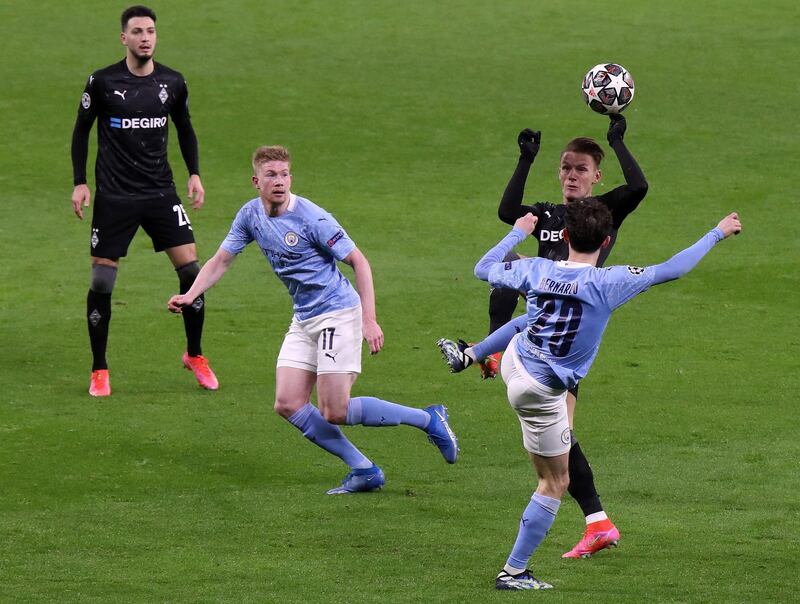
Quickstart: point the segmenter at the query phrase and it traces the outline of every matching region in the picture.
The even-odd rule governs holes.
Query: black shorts
[[[140,225],[150,237],[156,252],[186,244],[195,242],[189,218],[178,197],[174,192],[157,198],[139,198],[122,200],[108,199],[98,195],[94,202],[90,243],[90,256],[113,259],[126,256],[128,248]]]

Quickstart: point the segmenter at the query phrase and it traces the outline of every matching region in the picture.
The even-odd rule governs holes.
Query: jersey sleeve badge
[[[327,241],[327,245],[332,248],[338,241],[344,237],[344,234],[342,230],[339,230],[336,234]]]

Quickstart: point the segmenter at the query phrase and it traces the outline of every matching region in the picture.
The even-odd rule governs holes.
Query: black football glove
[[[609,115],[610,119],[610,123],[607,135],[607,139],[610,144],[623,141],[626,128],[626,121],[624,115],[617,113],[613,113]]]
[[[541,132],[526,128],[519,133],[518,138],[518,143],[520,150],[520,156],[528,161],[533,162],[540,148]]]

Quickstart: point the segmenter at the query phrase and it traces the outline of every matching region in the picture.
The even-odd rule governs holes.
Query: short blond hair
[[[253,153],[252,162],[254,173],[258,171],[259,166],[270,161],[279,161],[286,162],[291,164],[291,160],[289,152],[284,146],[261,146]]]

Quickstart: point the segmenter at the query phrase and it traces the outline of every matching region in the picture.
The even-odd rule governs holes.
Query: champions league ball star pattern
[[[607,63],[597,65],[590,69],[583,79],[582,90],[584,101],[595,111],[602,114],[619,113],[629,105],[634,95],[634,82],[629,72],[619,64]]]

